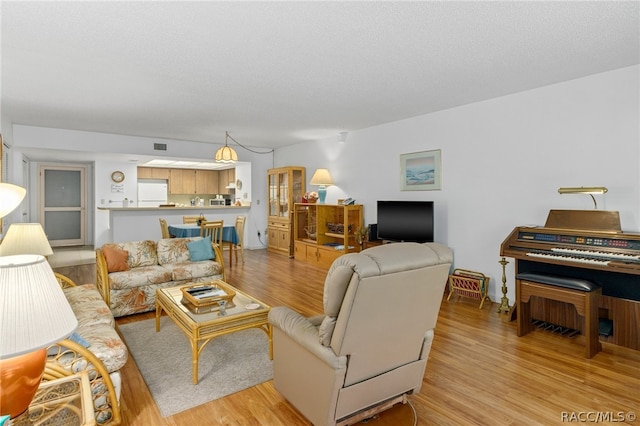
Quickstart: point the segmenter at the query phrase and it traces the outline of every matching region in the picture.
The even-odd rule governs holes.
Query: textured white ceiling
[[[427,1],[423,2],[69,2],[1,2],[2,60],[1,90],[3,122],[31,125],[217,143],[223,143],[225,130],[245,146],[276,147],[314,139],[338,138],[338,134],[589,75],[639,63],[640,15],[638,1],[538,2]]]

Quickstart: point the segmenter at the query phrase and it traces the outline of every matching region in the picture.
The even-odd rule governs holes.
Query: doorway
[[[85,243],[86,203],[85,178],[86,172],[85,166],[67,166],[41,165],[39,172],[40,180],[39,187],[39,218],[52,247],[61,246],[83,245]]]

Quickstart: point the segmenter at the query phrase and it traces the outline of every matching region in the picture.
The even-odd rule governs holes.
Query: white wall
[[[329,168],[336,185],[328,189],[327,203],[349,196],[364,204],[365,224],[376,223],[376,199],[434,200],[436,204],[436,241],[449,245],[454,251],[456,267],[480,271],[491,277],[491,297],[495,301],[501,298],[502,273],[499,254],[500,245],[514,227],[529,224],[543,225],[550,209],[593,209],[593,202],[588,195],[558,195],[557,188],[564,186],[605,186],[610,190],[605,196],[597,196],[599,209],[620,211],[623,230],[638,232],[639,228],[639,142],[639,80],[640,66],[635,66],[490,100],[352,132],[344,144],[332,140],[300,144],[276,150],[276,166],[297,165],[306,166],[308,181],[317,167]],[[400,154],[434,149],[442,150],[442,191],[400,191]],[[507,268],[509,299],[514,302],[513,260]]]

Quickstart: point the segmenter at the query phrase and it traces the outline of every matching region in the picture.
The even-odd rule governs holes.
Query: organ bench
[[[516,277],[517,335],[522,336],[534,329],[531,320],[531,309],[530,300],[532,296],[568,303],[574,306],[578,315],[582,318],[582,332],[586,340],[586,349],[585,354],[586,358],[591,358],[602,349],[598,334],[598,306],[602,292],[601,288],[586,280],[531,273],[520,273]]]

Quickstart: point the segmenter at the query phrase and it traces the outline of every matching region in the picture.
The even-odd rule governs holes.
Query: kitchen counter
[[[161,231],[159,219],[165,219],[169,225],[183,223],[183,215],[198,215],[203,214],[207,220],[223,220],[225,224],[235,224],[235,220],[238,215],[250,216],[250,205],[243,206],[203,206],[167,207],[109,207],[103,206],[96,208],[109,216],[109,235],[105,237],[107,241],[117,243],[130,241],[149,240],[161,240]]]
[[[190,210],[188,211],[197,210],[199,211],[204,210],[213,210],[236,209],[246,209],[250,208],[250,205],[235,206],[233,205],[227,205],[225,206],[198,206],[166,207],[113,207],[99,206],[97,210],[117,210],[122,211],[145,210],[163,211],[180,210]]]

